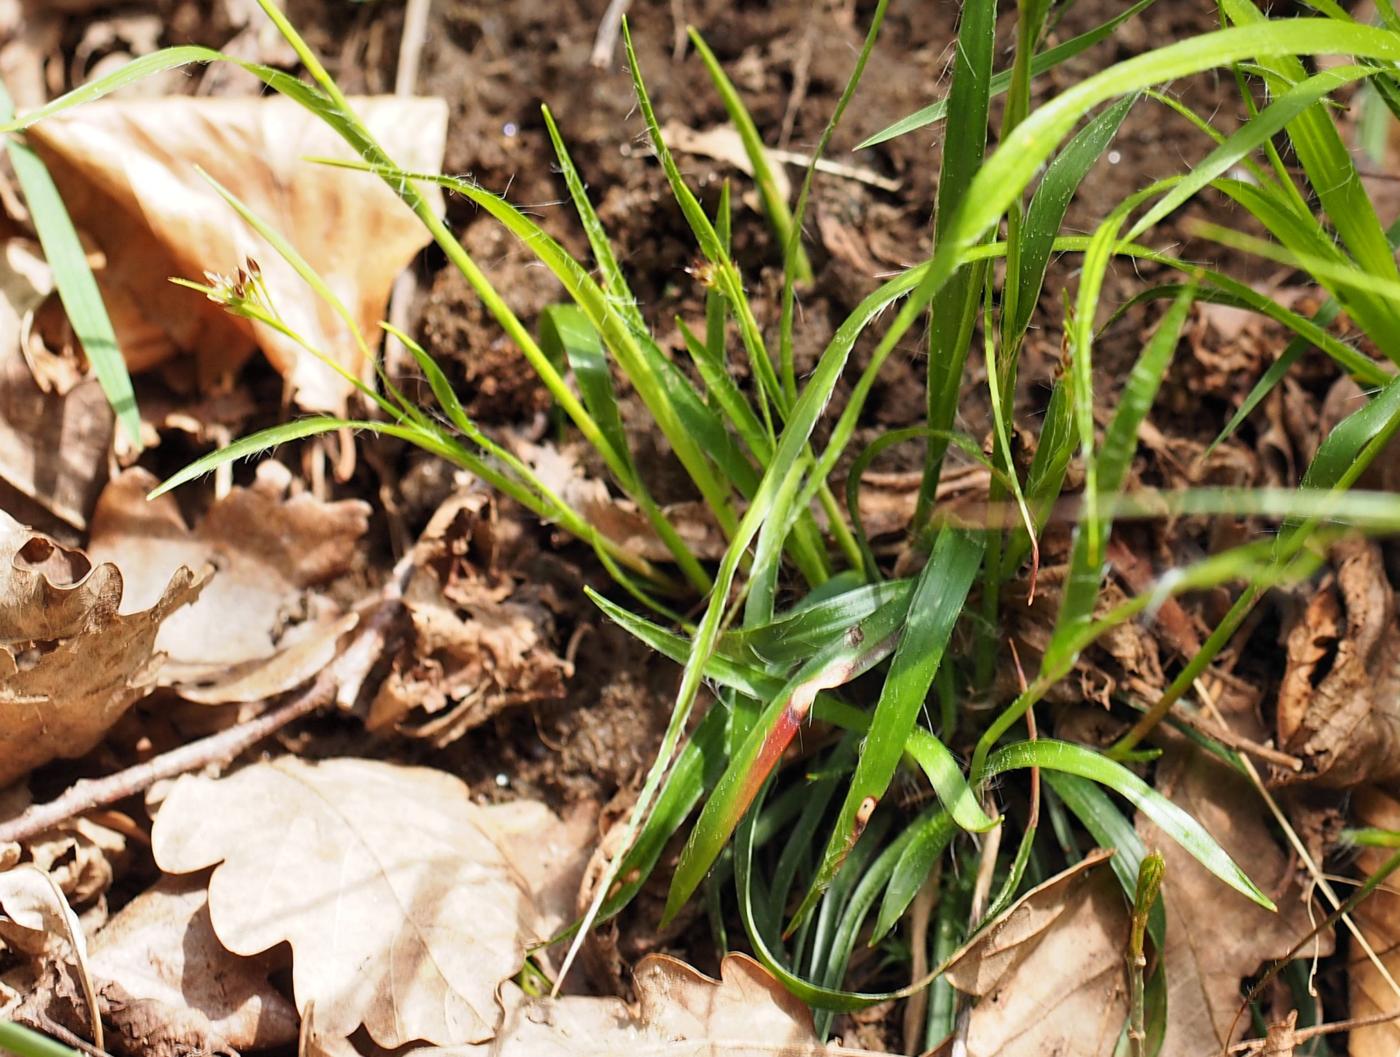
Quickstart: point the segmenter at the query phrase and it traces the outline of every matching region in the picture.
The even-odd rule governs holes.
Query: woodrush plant
[[[887,9],[876,4],[865,42],[789,213],[743,101],[697,32],[691,37],[748,151],[785,268],[777,348],[769,348],[729,248],[729,191],[709,214],[670,156],[625,24],[628,65],[652,146],[704,260],[705,320],[679,323],[694,377],[667,356],[633,294],[550,111],[542,116],[593,259],[580,261],[508,201],[463,179],[404,172],[385,154],[309,48],[273,3],[259,1],[301,59],[312,83],[254,64],[238,63],[319,116],[412,208],[542,379],[564,417],[599,454],[618,492],[635,502],[668,550],[679,577],[603,535],[513,454],[471,421],[433,356],[399,331],[438,404],[419,407],[376,364],[377,386],[345,376],[382,418],[302,418],[243,439],[179,472],[153,494],[287,441],[348,427],[407,440],[468,470],[589,544],[640,610],[593,593],[602,612],[684,668],[670,721],[625,829],[625,852],[609,865],[563,963],[562,978],[586,929],[626,907],[698,808],[672,876],[664,917],[671,920],[701,888],[722,946],[728,883],[750,947],[821,1019],[933,986],[925,1035],[933,1043],[950,1031],[953,1003],[937,976],[967,927],[968,893],[950,882],[937,910],[934,970],[895,992],[845,990],[847,968],[860,941],[898,957],[892,930],[942,861],[969,866],[977,835],[1018,818],[1019,840],[1000,865],[981,920],[989,920],[1055,861],[1076,858],[1068,819],[1116,853],[1110,865],[1131,903],[1146,851],[1114,794],[1157,824],[1225,884],[1266,907],[1272,904],[1199,824],[1126,766],[1152,757],[1138,746],[1202,674],[1271,586],[1311,574],[1337,531],[1400,528],[1400,503],[1353,487],[1400,425],[1400,286],[1391,249],[1329,109],[1338,90],[1366,83],[1393,113],[1400,95],[1400,20],[1383,0],[1380,26],[1363,25],[1329,0],[1312,3],[1317,16],[1269,20],[1248,0],[1220,0],[1222,28],[1121,61],[1033,107],[1034,79],[1152,5],[1142,0],[1096,29],[1050,48],[1051,0],[1018,0],[1012,65],[994,71],[995,0],[964,2],[948,95],[867,142],[938,124],[944,141],[931,255],[868,295],[839,327],[804,380],[793,365],[796,287],[810,273],[801,234],[816,164],[855,93]],[[1227,438],[1307,348],[1318,348],[1372,393],[1322,444],[1296,489],[1125,494],[1139,432],[1170,366],[1191,306],[1199,300],[1242,307],[1282,324],[1295,338],[1220,435]],[[1101,635],[1152,612],[1166,598],[1227,583],[1243,585],[1233,609],[1127,734],[1107,752],[1035,735],[1033,709]],[[1205,235],[1278,258],[1308,274],[1333,299],[1307,318],[1221,272],[1147,244],[1156,225],[1210,187],[1260,221],[1267,244],[1210,228]],[[1169,107],[1215,143],[1195,169],[1125,195],[1088,236],[1061,234],[1067,206],[1132,109]],[[1168,571],[1145,593],[1108,608],[1101,595],[1114,520],[1176,512],[1265,516],[1282,522],[1278,533]],[[1084,479],[1069,562],[1047,648],[1013,700],[995,699],[1008,581],[1037,578],[1040,540],[1076,456]],[[572,302],[548,314],[539,338],[529,332],[419,190],[429,181],[469,198],[519,238],[559,280]],[[1101,434],[1096,427],[1095,326],[1108,267],[1117,259],[1149,261],[1180,275],[1133,298],[1167,302]],[[923,483],[909,542],[928,557],[913,577],[892,580],[871,551],[858,515],[859,472],[892,443],[925,444]],[[1052,390],[1029,465],[1019,463],[1011,444],[1020,357],[1053,254],[1077,255],[1080,278],[1063,320],[1067,365]],[[613,375],[620,371],[644,403],[727,543],[717,565],[700,561],[654,499],[630,455]],[[920,321],[929,320],[928,421],[857,452],[841,506],[830,486],[885,359]],[[1236,75],[1248,120],[1227,136],[1161,89],[1176,79],[1216,68]],[[949,449],[984,463],[992,481],[988,520],[959,524],[934,502]],[[190,46],[154,54],[0,128],[13,132],[156,71],[191,62],[238,61]],[[974,343],[981,342],[993,421],[990,451],[954,428]],[[252,274],[196,286],[231,310],[289,333]],[[821,447],[812,441],[857,340],[870,330],[879,340]],[[352,316],[295,250],[223,188],[228,201],[356,331]],[[1166,983],[1159,958],[1133,1016],[1152,1053],[1166,1025]],[[794,738],[817,723],[834,735],[800,767],[782,767]],[[925,781],[935,799],[911,818],[892,801],[896,782]],[[1326,329],[1343,312],[1371,341],[1381,360]],[[746,392],[733,381],[729,333],[735,332],[753,384]],[[1143,927],[1158,952],[1165,938],[1162,904],[1154,902]],[[1039,840],[1040,780],[1057,844]],[[1309,73],[1305,58],[1341,54],[1352,62]],[[703,686],[716,701],[684,737]],[[1190,731],[1215,756],[1241,767],[1234,751]],[[1031,795],[997,779],[1029,770]],[[991,134],[991,98],[1006,95],[1000,128]],[[706,603],[697,621],[674,611],[699,596]],[[971,701],[991,702],[992,719],[974,718]],[[781,607],[779,596],[799,584],[800,602]],[[1301,175],[1284,165],[1280,140],[1299,162]]]

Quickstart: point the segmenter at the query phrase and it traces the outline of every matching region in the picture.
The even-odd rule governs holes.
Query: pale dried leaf
[[[81,552],[65,549],[48,537],[29,531],[0,511],[0,786],[7,785],[33,768],[56,758],[77,758],[94,747],[124,712],[154,685],[160,659],[154,645],[163,621],[174,611],[198,598],[202,584],[187,568],[179,567],[149,595],[148,607],[119,612],[123,599],[123,576],[114,564],[94,564]]]
[[[94,1043],[100,1050],[103,1045],[102,1025],[89,965],[87,945],[81,925],[56,884],[44,871],[30,864],[22,864],[0,874],[0,939],[32,958],[46,960],[72,974],[82,992]]]
[[[714,980],[679,960],[665,955],[649,955],[638,964],[635,975],[636,1007],[630,1007],[620,999],[570,996],[558,999],[528,997],[512,983],[503,988],[506,1013],[499,1034],[488,1045],[413,1051],[408,1057],[614,1057],[619,1054],[643,1057],[879,1057],[870,1051],[823,1045],[816,1037],[808,1008],[783,988],[760,964],[744,954],[730,953],[721,963],[721,980]]]
[[[1112,1053],[1128,1012],[1124,949],[1128,919],[1121,892],[1111,871],[1100,868],[1108,854],[1099,851],[1027,893],[961,951],[946,975],[956,988],[979,997],[970,1014],[966,1053],[972,1057],[1035,1057],[1051,1053],[1065,1057],[1106,1057]]]
[[[128,904],[93,938],[91,969],[103,996],[121,994],[107,1016],[115,1031],[137,1052],[155,1055],[266,1048],[291,1044],[297,1038],[298,1020],[294,1006],[268,982],[268,973],[278,965],[274,959],[236,957],[220,944],[210,924],[204,877],[167,877]]]
[[[91,554],[120,563],[129,587],[122,608],[141,607],[176,566],[216,569],[199,602],[174,616],[162,629],[156,645],[169,657],[161,676],[163,683],[190,688],[189,698],[209,703],[256,700],[286,690],[315,672],[334,652],[336,637],[346,629],[336,606],[312,590],[347,569],[368,520],[369,506],[358,500],[324,503],[307,494],[286,497],[289,475],[279,463],[264,462],[252,487],[236,488],[213,505],[193,530],[186,525],[173,495],[149,503],[145,497],[157,480],[139,467],[125,472],[107,486],[94,513]]]
[[[1168,991],[1168,1026],[1160,1057],[1195,1057],[1222,1047],[1233,1024],[1237,1030],[1248,1026],[1248,1016],[1235,1021],[1242,1004],[1241,981],[1272,959],[1285,955],[1312,927],[1305,900],[1292,878],[1289,860],[1272,835],[1261,801],[1244,777],[1195,747],[1174,747],[1157,764],[1157,789],[1201,823],[1236,862],[1245,864],[1251,877],[1281,908],[1274,914],[1224,886],[1186,851],[1139,814],[1137,825],[1146,846],[1160,851],[1165,861],[1163,892],[1167,928],[1164,961]],[[1308,955],[1331,953],[1333,940],[1329,930],[1305,950]]]
[[[151,840],[157,863],[168,872],[187,873],[219,864],[209,883],[210,917],[219,940],[235,954],[254,955],[285,941],[292,945],[294,993],[300,1011],[314,1003],[318,1022],[326,1035],[345,1039],[362,1023],[376,1043],[392,1049],[417,1040],[446,1045],[486,1041],[500,1021],[496,989],[522,967],[526,943],[539,938],[527,884],[497,843],[489,821],[458,779],[439,771],[348,758],[312,763],[284,758],[251,766],[221,780],[187,777],[175,784],[156,818]]]
[[[107,282],[122,289],[169,333],[176,346],[198,354],[201,377],[211,379],[238,366],[255,339],[293,388],[300,406],[340,412],[351,388],[340,376],[285,336],[232,317],[197,294],[168,284],[171,274],[200,280],[203,273],[233,274],[250,254],[259,262],[276,309],[290,327],[357,376],[370,371],[348,329],[275,252],[253,233],[199,173],[201,168],[228,188],[300,251],[347,306],[372,343],[395,277],[430,237],[417,218],[375,174],[323,167],[303,160],[310,155],[353,159],[352,148],[315,116],[286,98],[171,98],[100,101],[49,119],[29,133],[48,163],[76,221],[97,240],[108,256]],[[443,100],[382,97],[351,102],[391,156],[410,171],[440,171],[448,110]]]
[[[1353,913],[1354,919],[1392,977],[1400,977],[1400,894],[1394,889],[1395,877],[1392,873],[1391,880],[1371,894]],[[1400,998],[1358,945],[1352,944],[1348,951],[1348,986],[1351,1018],[1363,1018],[1394,1012],[1400,1007]],[[1393,792],[1369,787],[1355,791],[1353,803],[1355,824],[1400,831],[1400,804]],[[1348,1035],[1351,1057],[1393,1057],[1400,1049],[1400,1019],[1354,1028]],[[1393,849],[1367,848],[1360,852],[1355,867],[1358,876],[1366,876],[1375,872],[1392,854]]]

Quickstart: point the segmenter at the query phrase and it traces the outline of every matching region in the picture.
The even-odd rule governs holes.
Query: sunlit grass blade
[[[1139,0],[1099,26],[1036,55],[1031,61],[1032,76],[1038,76],[1111,36],[1118,27],[1150,6],[1156,0]],[[946,114],[949,101],[945,98],[902,119],[858,144],[855,150],[864,150],[900,136],[943,120]],[[1004,94],[1011,85],[1012,71],[1007,69],[997,72],[991,79],[991,95]]]
[[[1059,234],[1068,205],[1087,173],[1106,150],[1135,102],[1130,95],[1106,109],[1087,124],[1056,156],[1047,168],[1032,197],[1021,228],[1019,282],[1016,289],[1005,291],[1010,304],[1002,307],[1010,322],[1003,327],[1003,343],[1011,349],[1027,329],[1041,292],[1055,236]]]
[[[1125,767],[1081,745],[1048,739],[1005,746],[988,759],[987,777],[1012,769],[1034,767],[1063,772],[1093,781],[1111,789],[1130,802],[1210,872],[1231,888],[1268,910],[1277,910],[1273,903],[1194,818],[1143,781]]]
[[[978,534],[949,529],[940,533],[928,561],[917,580],[908,605],[908,615],[871,720],[870,731],[863,744],[855,773],[807,895],[793,917],[799,921],[837,872],[860,835],[855,823],[861,812],[884,797],[904,753],[906,743],[924,705],[953,630],[980,567],[984,541]],[[959,827],[980,831],[989,829],[997,822],[985,814],[949,751],[935,789]]]
[[[770,623],[736,629],[723,634],[717,650],[727,655],[776,668],[803,660],[854,625],[859,623],[892,601],[909,597],[915,581],[906,579],[861,585],[782,614]]]
[[[19,1057],[83,1057],[80,1053],[22,1024],[8,1020],[0,1020],[0,1048]]]
[[[988,138],[989,103],[997,5],[994,0],[971,0],[963,5],[948,105],[948,117],[941,159],[935,217],[935,246],[941,249],[954,227],[973,179],[982,164]],[[928,343],[927,426],[935,432],[952,429],[987,265],[981,260],[954,270],[939,290],[932,292]],[[930,438],[924,464],[924,475],[914,519],[915,527],[922,524],[935,494],[947,445],[934,434]]]
[[[1097,483],[1105,494],[1117,494],[1123,487],[1141,428],[1171,361],[1197,289],[1193,283],[1184,288],[1167,311],[1130,374],[1096,459]],[[1098,509],[1097,498],[1086,493],[1084,519],[1075,534],[1066,585],[1048,653],[1053,654],[1065,642],[1072,638],[1081,624],[1090,619],[1098,592],[1111,518]]]
[[[133,451],[142,450],[140,416],[132,384],[116,335],[77,232],[53,180],[42,160],[27,144],[8,136],[5,145],[67,318]],[[13,115],[12,101],[0,83],[0,121],[8,121]]]
[[[752,118],[737,91],[717,59],[696,28],[692,25],[688,30],[690,41],[704,64],[721,98],[731,122],[737,131],[753,170],[753,175],[767,218],[779,245],[784,248],[795,234],[792,215],[774,177],[767,152]],[[800,244],[800,234],[797,234],[798,242],[791,265],[794,278],[801,282],[810,281],[812,274],[810,262]]]
[[[1317,102],[1294,117],[1286,127],[1287,135],[1318,199],[1344,245],[1367,273],[1391,281],[1400,281],[1400,275],[1381,224],[1335,122],[1322,104]],[[1307,73],[1299,52],[1289,51],[1260,54],[1255,59],[1261,66],[1289,85],[1303,81]],[[1271,22],[1248,0],[1221,0],[1222,11],[1231,22],[1249,28],[1274,29],[1280,24]],[[1369,329],[1376,340],[1388,348],[1400,348],[1400,311],[1389,305],[1390,310],[1371,322]],[[1328,19],[1330,26],[1355,31],[1371,28]],[[1400,35],[1387,30],[1378,30],[1400,45]],[[1344,47],[1340,52],[1345,55],[1352,50]]]
[[[1146,850],[1130,819],[1126,818],[1099,786],[1087,778],[1056,770],[1045,770],[1041,777],[1059,797],[1101,847],[1114,849],[1115,854],[1109,863],[1125,894],[1131,897],[1135,889],[1140,865],[1146,854]],[[1159,951],[1165,948],[1165,918],[1159,903],[1148,916],[1148,932]]]
[[[631,465],[631,459],[610,372],[600,336],[581,309],[572,305],[550,305],[541,312],[539,326],[541,347],[552,360],[566,362],[573,373],[585,406],[613,447]]]
[[[623,37],[635,91],[654,149],[666,175],[673,194],[705,257],[715,269],[714,283],[726,298],[734,315],[749,356],[750,366],[759,384],[759,400],[766,398],[783,411],[788,402],[763,341],[737,269],[699,202],[686,184],[663,137],[635,55],[628,23],[624,18]]]
[[[1326,70],[1295,84],[1242,126],[1212,151],[1131,226],[1125,238],[1135,240],[1257,149],[1301,114],[1339,88],[1375,74],[1376,70],[1364,66],[1346,65]]]

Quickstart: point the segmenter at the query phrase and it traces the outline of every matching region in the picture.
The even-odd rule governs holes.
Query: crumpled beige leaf
[[[30,139],[47,161],[74,220],[97,241],[109,258],[101,280],[110,292],[120,291],[167,331],[177,347],[197,353],[201,377],[209,380],[240,365],[255,341],[289,382],[301,407],[341,412],[351,388],[344,379],[284,335],[231,316],[196,293],[169,284],[169,275],[199,280],[205,271],[230,276],[252,255],[260,265],[277,311],[290,327],[357,376],[370,369],[342,321],[220,197],[197,170],[209,172],[295,247],[347,306],[370,342],[374,344],[394,278],[430,239],[422,224],[377,175],[322,166],[303,160],[311,155],[353,160],[354,152],[336,133],[300,105],[281,97],[175,98],[99,101],[52,118],[30,130]],[[353,107],[395,160],[409,171],[439,172],[445,143],[447,107],[443,99],[376,98],[352,100]],[[154,364],[131,363],[135,371]]]
[[[278,963],[265,957],[244,960],[230,953],[219,943],[210,924],[205,879],[199,876],[167,877],[129,903],[92,939],[90,967],[99,991],[108,1004],[108,1021],[130,1050],[157,1057],[177,1057],[181,1054],[238,1051],[289,1045],[297,1040],[298,1018],[293,1005],[269,983],[268,974]]]
[[[1046,1053],[1066,1057],[1105,1057],[1113,1052],[1129,1010],[1124,956],[1128,919],[1121,891],[1111,871],[1100,868],[1109,855],[1099,851],[1033,889],[965,947],[946,973],[951,984],[979,999],[971,1011],[966,1052],[972,1057],[1038,1057]]]
[[[1280,747],[1305,761],[1300,775],[1276,768],[1271,778],[1278,783],[1310,780],[1335,789],[1400,779],[1400,626],[1396,620],[1396,594],[1389,584],[1380,547],[1372,540],[1346,539],[1333,546],[1335,583],[1326,583],[1314,596],[1288,637],[1288,664],[1279,692],[1277,720]]]
[[[1370,895],[1353,913],[1355,921],[1393,978],[1400,977],[1400,895],[1395,891],[1393,873],[1391,879]],[[1353,942],[1348,949],[1347,962],[1350,1018],[1365,1018],[1395,1011],[1400,1001],[1388,983],[1359,946]],[[1393,789],[1389,791],[1368,787],[1355,791],[1352,807],[1356,824],[1390,830],[1400,830],[1400,803]],[[1351,1029],[1348,1037],[1350,1057],[1393,1057],[1400,1049],[1400,1022],[1394,1019]],[[1371,875],[1391,856],[1393,849],[1365,848],[1358,855],[1354,870],[1359,878]]]
[[[1165,865],[1162,893],[1166,914],[1166,948],[1163,955],[1168,989],[1168,1026],[1160,1057],[1193,1057],[1222,1048],[1232,1024],[1239,1030],[1249,1026],[1247,1016],[1235,1021],[1242,1003],[1240,980],[1256,972],[1263,963],[1286,954],[1312,927],[1306,903],[1292,878],[1289,860],[1273,838],[1261,800],[1243,776],[1194,747],[1171,747],[1156,768],[1157,789],[1199,822],[1280,908],[1273,914],[1224,886],[1177,843],[1139,814],[1137,826],[1145,844],[1163,854]],[[1329,955],[1334,941],[1328,930],[1304,954]]]
[[[173,495],[148,502],[144,496],[158,482],[150,473],[137,467],[120,475],[105,489],[94,514],[90,552],[94,557],[119,563],[128,583],[123,610],[143,607],[175,568],[213,566],[215,571],[199,602],[168,619],[155,643],[168,656],[160,678],[190,699],[210,703],[256,700],[288,689],[314,674],[334,655],[337,636],[346,629],[337,606],[313,590],[347,569],[368,520],[369,506],[358,499],[324,503],[307,494],[286,497],[290,476],[281,463],[263,462],[252,487],[235,489],[215,502],[193,530],[186,525]]]
[[[620,1054],[656,1057],[855,1057],[873,1052],[821,1044],[814,1033],[810,1010],[777,982],[760,964],[744,954],[730,953],[722,960],[718,982],[671,956],[650,954],[637,965],[634,984],[637,1006],[631,1007],[620,999],[571,996],[558,999],[528,997],[512,983],[503,988],[506,1011],[499,1035],[487,1045],[413,1050],[408,1057],[615,1057]]]
[[[528,884],[495,839],[490,821],[460,780],[443,772],[357,759],[337,759],[313,763],[283,758],[250,766],[222,780],[186,777],[175,783],[156,818],[151,839],[156,862],[167,872],[186,873],[217,865],[209,884],[209,912],[216,935],[231,952],[252,956],[285,941],[292,946],[295,1000],[303,1014],[313,1003],[318,1028],[332,1038],[348,1038],[362,1022],[376,1043],[390,1049],[418,1040],[444,1045],[486,1041],[501,1020],[496,989],[522,967],[526,943],[539,939]]]
[[[554,652],[554,615],[549,608],[548,588],[516,581],[499,552],[509,549],[508,530],[494,516],[495,502],[480,490],[454,494],[441,504],[414,549],[415,570],[403,596],[413,630],[395,657],[369,709],[365,724],[371,730],[391,729],[444,746],[506,708],[563,697],[572,666]]]
[[[142,599],[145,605],[118,612],[123,602],[123,575],[114,564],[94,564],[83,553],[63,548],[47,536],[31,532],[0,511],[0,787],[9,784],[33,768],[57,758],[77,758],[92,749],[120,717],[155,684],[160,658],[154,645],[164,619],[199,596],[202,583],[188,568],[178,567]]]

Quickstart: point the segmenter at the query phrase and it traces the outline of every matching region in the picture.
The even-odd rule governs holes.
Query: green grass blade
[[[908,607],[908,616],[875,709],[857,766],[816,874],[802,904],[794,914],[794,923],[802,918],[837,873],[858,836],[854,821],[869,799],[878,803],[886,794],[934,680],[952,632],[980,566],[984,542],[981,536],[949,528],[939,535],[929,559],[916,582]],[[946,751],[934,789],[957,823],[966,830],[985,831],[997,823],[983,811],[951,753]]]
[[[1150,6],[1156,0],[1139,0],[1101,25],[1033,57],[1030,68],[1032,76],[1038,76],[1106,39],[1122,24]],[[948,100],[944,99],[911,114],[858,144],[854,150],[861,151],[943,120],[948,109]],[[993,96],[1004,94],[1009,89],[1012,78],[1012,69],[1006,69],[995,74],[991,81],[991,92]]]
[[[126,364],[99,289],[78,236],[53,179],[39,156],[26,144],[7,137],[6,148],[68,320],[131,447],[137,452],[142,449],[139,411]],[[12,101],[0,83],[0,121],[8,121],[13,115]]]
[[[1107,148],[1136,100],[1129,96],[1100,113],[1073,138],[1048,166],[1028,206],[1022,230],[1020,279],[1009,328],[1004,331],[1003,343],[1010,349],[1026,331],[1040,295],[1055,236],[1059,233],[1069,203],[1087,173]]]
[[[1131,372],[1097,457],[1098,486],[1110,496],[1122,489],[1132,457],[1137,447],[1137,437],[1173,356],[1197,288],[1189,283],[1173,302]],[[1084,520],[1076,531],[1065,589],[1048,654],[1054,654],[1061,644],[1074,636],[1079,626],[1090,619],[1098,593],[1111,517],[1104,517],[1086,491]]]
[[[682,212],[698,243],[702,253],[715,269],[715,282],[728,301],[738,324],[760,392],[783,410],[788,403],[763,342],[738,272],[717,233],[700,204],[686,184],[663,137],[632,46],[629,24],[623,19],[623,37],[636,95],[655,151]]]
[[[872,945],[889,933],[927,880],[935,862],[950,842],[957,828],[947,810],[939,806],[932,806],[921,813],[909,827],[910,838],[904,847],[885,890],[883,901],[870,937]]]
[[[1339,88],[1375,74],[1375,69],[1356,65],[1345,65],[1321,72],[1292,86],[1218,146],[1133,224],[1125,238],[1135,240],[1261,146],[1304,112]]]
[[[995,40],[996,0],[973,0],[963,5],[950,92],[946,135],[941,157],[935,221],[935,245],[941,248],[952,230],[973,179],[983,161],[987,143],[991,70]],[[987,265],[977,261],[952,273],[943,287],[932,295],[928,345],[927,426],[934,431],[952,429]],[[914,524],[922,524],[936,492],[946,445],[935,435],[930,438]]]
[[[800,233],[794,230],[794,222],[787,203],[780,193],[769,162],[768,154],[751,116],[734,86],[717,59],[696,28],[692,26],[688,28],[689,39],[706,68],[720,96],[731,122],[735,126],[750,163],[765,213],[780,247],[786,247],[790,239],[798,239],[791,265],[793,277],[800,282],[810,281],[812,277],[811,265],[800,243]]]
[[[1126,896],[1131,897],[1135,891],[1138,872],[1146,850],[1131,821],[1126,818],[1102,789],[1091,780],[1066,772],[1047,770],[1042,773],[1042,778],[1086,828],[1090,835],[1102,847],[1115,849],[1110,865]],[[1165,917],[1159,901],[1149,914],[1148,931],[1158,951],[1165,949]]]
[[[726,632],[720,639],[717,652],[748,662],[760,664],[773,670],[803,660],[854,625],[861,622],[884,606],[899,599],[909,599],[915,581],[906,579],[861,585],[786,613],[771,622]]]
[[[1153,789],[1125,767],[1083,746],[1049,739],[1041,739],[1033,742],[1021,742],[1001,749],[988,759],[988,776],[1014,769],[1034,767],[1068,773],[1108,787],[1129,801],[1210,872],[1227,885],[1259,905],[1271,911],[1278,909],[1197,821],[1174,803]]]
[[[1400,282],[1400,273],[1372,203],[1332,117],[1321,104],[1315,104],[1298,114],[1287,126],[1287,133],[1311,186],[1346,247],[1369,274]],[[1255,61],[1289,85],[1304,81],[1307,72],[1297,53],[1287,51],[1259,54]],[[1221,0],[1222,10],[1231,21],[1247,28],[1275,28],[1249,0]],[[1391,312],[1384,329],[1372,335],[1394,348],[1400,343],[1400,312]],[[1329,20],[1323,21],[1340,29],[1358,31],[1372,28]],[[1398,45],[1400,34],[1378,29]]]
[[[610,371],[600,336],[581,309],[573,305],[550,305],[541,312],[539,325],[540,345],[546,355],[557,362],[565,362],[572,370],[585,406],[615,451],[631,465],[630,455]]]
[[[756,723],[716,785],[686,843],[671,884],[663,919],[669,921],[701,882],[809,712],[816,693],[842,685],[872,667],[892,651],[909,607],[907,601],[894,601],[842,634],[803,665],[773,698],[768,700]]]
[[[81,1057],[80,1053],[50,1038],[14,1021],[0,1020],[0,1048],[19,1057]]]

